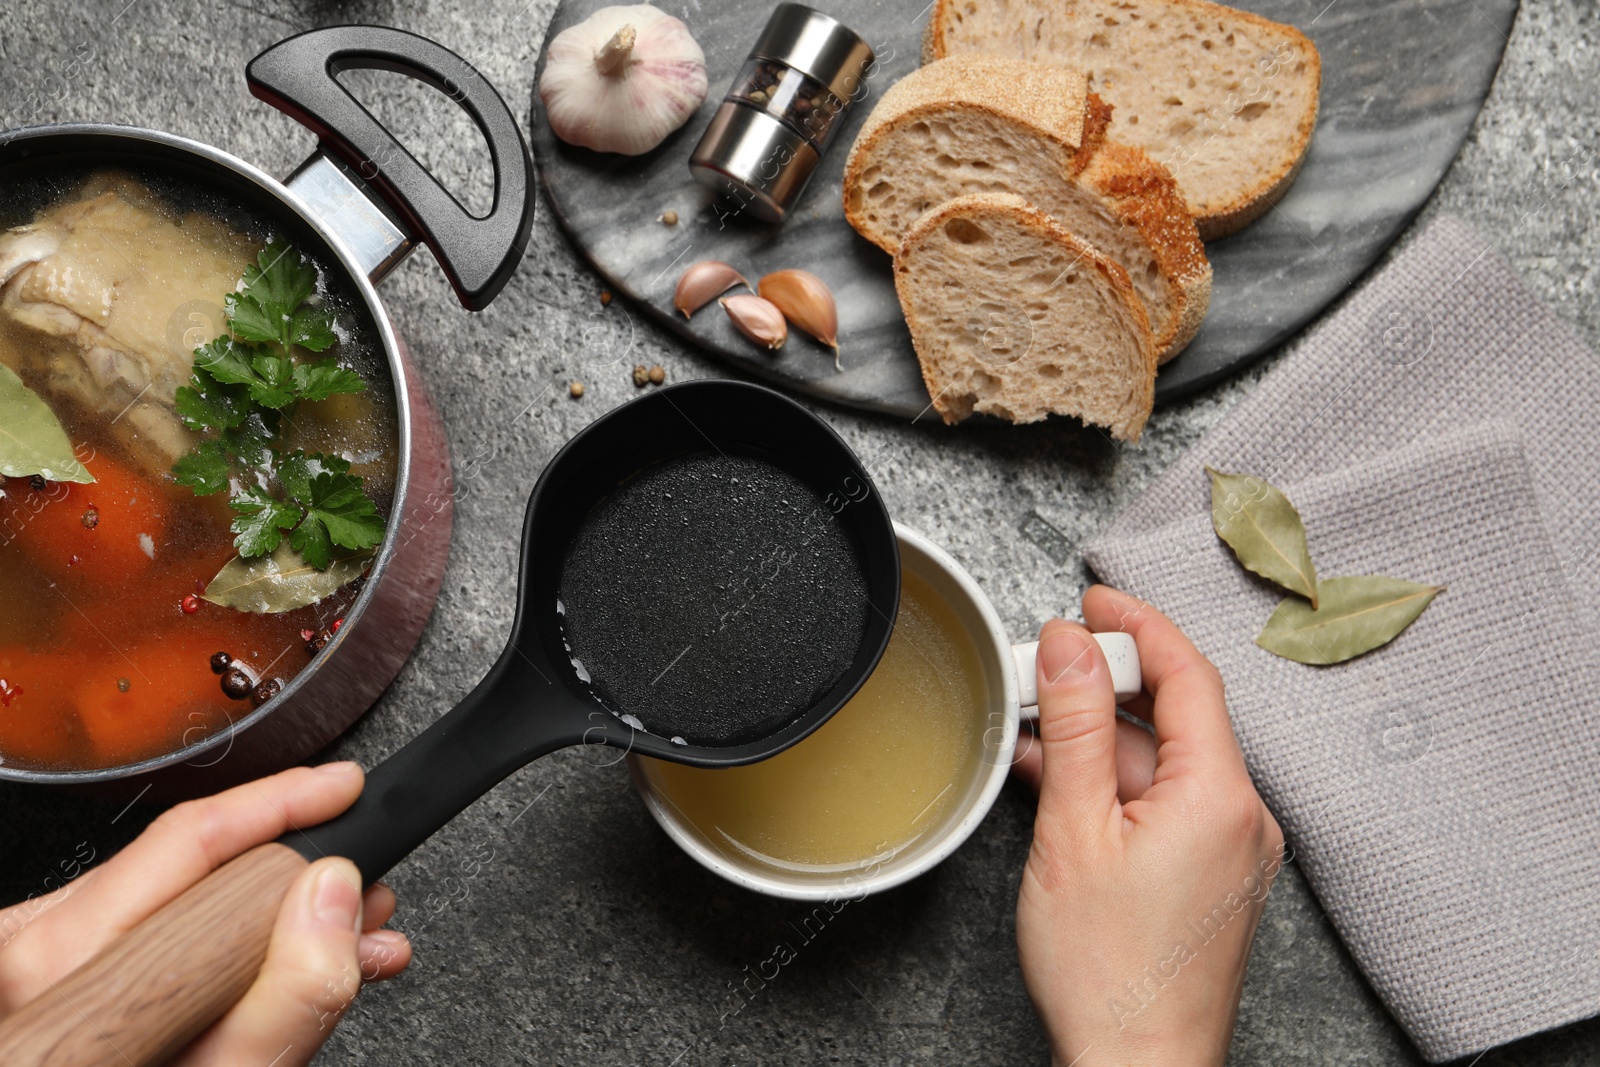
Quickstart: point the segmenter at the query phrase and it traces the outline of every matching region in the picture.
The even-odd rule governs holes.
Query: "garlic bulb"
[[[705,99],[707,88],[704,53],[683,22],[648,4],[602,7],[586,20],[564,30],[550,42],[538,90],[552,131],[563,141],[601,151],[637,156],[651,150],[687,121]]]

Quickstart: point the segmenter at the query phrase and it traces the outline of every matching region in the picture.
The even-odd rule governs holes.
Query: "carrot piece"
[[[32,490],[24,479],[7,481],[7,495],[18,499],[7,519],[18,545],[51,577],[62,582],[94,584],[101,588],[114,588],[148,573],[163,543],[166,523],[162,489],[106,455],[100,453],[85,464],[97,480],[93,484],[51,483],[42,491]]]
[[[10,763],[51,768],[76,765],[81,758],[83,745],[80,726],[70,710],[72,692],[78,677],[75,663],[67,657],[38,653],[22,647],[0,647],[0,757]]]
[[[152,756],[195,742],[229,721],[236,721],[253,709],[248,701],[232,702],[223,695],[218,678],[210,669],[209,656],[220,647],[215,631],[190,630],[180,624],[173,629],[121,651],[97,656],[92,667],[83,671],[76,693],[76,708],[99,765],[117,765]]]

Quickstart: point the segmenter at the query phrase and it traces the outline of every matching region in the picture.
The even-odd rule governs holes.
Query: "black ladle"
[[[310,860],[334,854],[352,859],[369,885],[492,786],[541,755],[578,744],[603,744],[666,760],[706,767],[741,765],[776,755],[813,732],[846,703],[873,671],[886,647],[898,607],[901,580],[897,542],[887,510],[855,455],[826,423],[772,389],[731,381],[704,379],[655,390],[602,416],[568,442],[547,465],[534,488],[524,522],[518,607],[509,640],[492,669],[464,700],[369,774],[362,797],[339,818],[252,850],[225,865],[0,1024],[0,1064],[157,1063],[182,1047],[243,995],[262,964],[276,912],[290,883]],[[793,721],[762,738],[722,747],[674,742],[630,727],[598,700],[570,660],[556,611],[558,582],[567,548],[590,510],[655,462],[712,450],[764,460],[802,481],[821,498],[856,552],[866,586],[868,622],[850,665],[820,699]]]

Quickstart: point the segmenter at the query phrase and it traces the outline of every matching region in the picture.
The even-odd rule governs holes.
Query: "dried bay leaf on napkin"
[[[1315,608],[1297,596],[1283,599],[1255,640],[1260,647],[1279,656],[1309,665],[1330,665],[1344,662],[1389,643],[1409,626],[1444,588],[1379,576],[1347,576],[1319,581],[1319,606]]]
[[[1207,466],[1212,482],[1212,521],[1217,533],[1244,567],[1288,591],[1306,598],[1314,608],[1319,604],[1318,583],[1301,517],[1295,507],[1280,490],[1258,477],[1245,474],[1225,474]]]

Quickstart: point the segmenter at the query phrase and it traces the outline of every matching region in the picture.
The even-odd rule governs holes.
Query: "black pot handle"
[[[506,284],[524,254],[532,219],[531,158],[519,127],[503,100],[486,79],[464,59],[429,39],[393,28],[373,26],[340,26],[309,31],[285,40],[256,56],[245,69],[250,92],[309,127],[429,245],[464,306],[475,311],[484,308]],[[383,69],[405,74],[442,91],[466,110],[487,139],[494,167],[495,185],[493,207],[487,216],[475,219],[334,77],[348,69]]]

